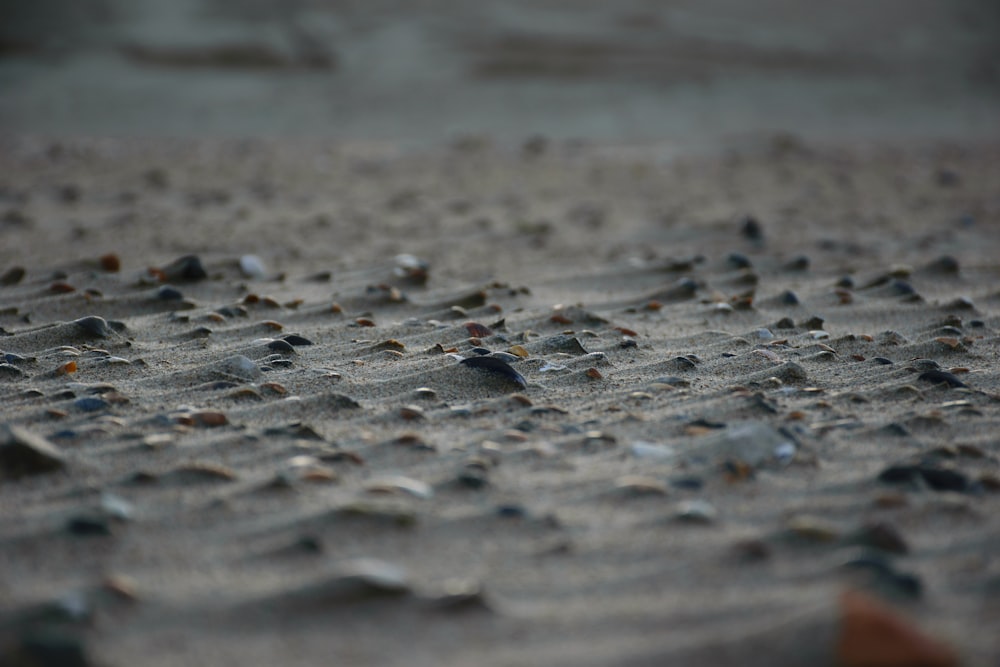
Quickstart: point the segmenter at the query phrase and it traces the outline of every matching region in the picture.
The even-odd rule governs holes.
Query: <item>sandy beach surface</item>
[[[3,650],[8,662],[54,651],[86,652],[88,664],[587,664],[838,664],[844,590],[854,588],[884,599],[974,665],[996,664],[998,600],[998,275],[1000,154],[995,146],[821,148],[781,137],[757,150],[661,163],[597,147],[535,142],[519,152],[468,142],[424,153],[397,153],[380,145],[265,142],[6,141],[3,154],[2,421]],[[490,350],[495,368],[459,362]]]
[[[998,14],[990,2],[732,2],[561,2],[282,3],[47,0],[12,4],[0,30],[0,582],[0,665],[22,667],[221,665],[557,666],[664,665],[994,666],[1000,664],[1000,164]]]

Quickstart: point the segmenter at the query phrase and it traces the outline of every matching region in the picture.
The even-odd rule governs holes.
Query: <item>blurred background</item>
[[[658,141],[688,148],[724,146],[779,132],[831,141],[842,139],[984,138],[1000,136],[1000,3],[995,0],[661,0],[0,0],[0,132],[57,135],[295,137],[351,138],[424,145],[475,134],[504,142],[535,136],[641,144]]]

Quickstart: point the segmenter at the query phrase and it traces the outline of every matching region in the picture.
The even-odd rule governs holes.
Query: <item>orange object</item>
[[[839,597],[841,624],[837,647],[837,657],[842,667],[958,667],[959,658],[950,647],[930,637],[886,604],[867,594],[854,590],[847,590]]]

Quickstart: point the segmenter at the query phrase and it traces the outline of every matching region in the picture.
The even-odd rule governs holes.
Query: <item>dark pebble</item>
[[[71,518],[66,525],[67,531],[74,535],[87,536],[108,536],[112,534],[110,526],[107,519],[101,517],[81,516]]]
[[[937,385],[946,384],[950,387],[955,388],[968,387],[953,374],[949,372],[940,370],[930,370],[920,374],[917,380],[928,382]]]
[[[47,473],[59,470],[66,466],[66,462],[59,449],[42,437],[18,427],[3,425],[0,429],[0,477],[19,478],[23,476]]]
[[[851,536],[850,541],[861,546],[870,547],[889,553],[901,555],[909,553],[909,547],[905,540],[895,527],[885,522],[870,522],[864,525]]]
[[[893,465],[878,474],[879,481],[890,483],[912,483],[922,479],[932,490],[940,491],[952,491],[965,492],[971,489],[971,482],[965,474],[959,471],[928,464],[907,465]]]
[[[0,662],[13,653],[13,666],[20,665],[38,667],[93,667],[94,663],[88,657],[81,639],[75,636],[53,630],[39,629],[31,632],[20,638],[19,645],[9,653],[5,649],[0,655]]]
[[[763,230],[761,225],[753,216],[746,216],[741,223],[741,234],[747,239],[755,241],[763,241]]]
[[[677,356],[670,361],[668,365],[677,370],[690,370],[695,368],[696,366],[695,362],[688,358],[683,356]]]
[[[899,594],[912,599],[919,599],[923,592],[923,584],[916,575],[897,571],[892,562],[883,556],[874,553],[862,555],[851,559],[841,565],[842,569],[852,571],[861,571],[869,573],[873,579],[872,583],[881,588],[887,588],[890,593]]]
[[[625,338],[619,343],[619,347],[623,349],[634,348],[638,346],[636,341],[631,338]]]
[[[310,535],[303,535],[296,541],[295,546],[297,550],[303,551],[309,553],[321,553],[323,550],[322,542],[317,537]]]
[[[774,324],[771,328],[774,329],[792,329],[796,327],[792,319],[788,317],[783,317]]]
[[[843,276],[836,282],[835,286],[838,287],[848,289],[853,289],[855,286],[855,282],[851,276]]]
[[[104,318],[96,316],[87,316],[73,321],[73,323],[85,333],[90,336],[103,338],[107,337],[112,333],[108,323]]]
[[[473,467],[465,468],[456,478],[456,481],[460,486],[471,489],[482,489],[489,485],[488,477],[485,470]]]
[[[959,263],[954,257],[947,255],[943,255],[930,263],[924,268],[928,271],[947,274],[957,274],[959,271]]]
[[[890,285],[890,289],[896,294],[902,296],[907,296],[914,295],[917,293],[914,287],[906,281],[899,279],[894,279]]]
[[[670,485],[675,488],[687,490],[701,490],[704,486],[704,482],[701,478],[694,476],[685,476],[683,477],[679,477],[669,480]]]
[[[788,305],[799,305],[800,301],[797,295],[793,291],[787,290],[780,295],[780,300],[783,304]]]
[[[459,363],[472,368],[483,369],[499,375],[517,384],[523,388],[527,388],[527,383],[523,376],[507,363],[494,357],[486,356],[478,356],[464,359]]]
[[[897,422],[892,422],[883,427],[881,430],[889,435],[900,437],[905,437],[910,435],[909,430],[903,425]]]
[[[737,269],[747,269],[752,267],[752,263],[750,259],[741,253],[731,253],[726,260],[729,265]]]
[[[496,511],[497,515],[502,518],[524,518],[528,512],[520,505],[514,504],[504,504],[497,506]]]
[[[293,346],[307,346],[314,345],[312,341],[300,335],[296,334],[289,334],[282,337],[282,339],[288,343]]]
[[[4,353],[3,358],[4,362],[10,364],[18,365],[35,362],[37,358],[31,357],[27,357],[14,353]]]
[[[21,378],[25,376],[25,372],[16,366],[9,363],[0,363],[0,380],[13,380]]]
[[[875,363],[883,365],[891,365],[894,363],[890,359],[883,357],[875,357],[871,359]]]
[[[981,320],[976,319],[969,322],[969,326],[973,328],[981,328],[985,327],[985,323]]]
[[[727,426],[725,422],[713,421],[703,418],[699,418],[688,422],[688,426],[715,429],[723,429]]]
[[[188,255],[179,258],[170,264],[160,269],[166,281],[197,281],[209,277],[199,257],[195,255]]]
[[[7,286],[15,285],[22,281],[27,271],[22,267],[18,266],[14,266],[9,269],[0,276],[0,285]]]
[[[74,401],[74,407],[85,412],[94,412],[106,409],[111,405],[103,399],[95,397],[84,397]]]
[[[804,271],[809,269],[810,264],[810,260],[808,257],[803,255],[795,258],[784,265],[785,270],[794,271]]]
[[[266,346],[269,349],[276,352],[284,354],[294,354],[295,350],[292,344],[285,340],[281,339],[277,339],[269,342]]]
[[[181,301],[184,297],[182,292],[174,287],[165,284],[158,289],[156,295],[157,299],[165,301]]]
[[[824,318],[817,316],[813,316],[799,323],[799,326],[804,327],[802,328],[817,330],[822,328],[825,322]]]
[[[491,354],[491,350],[481,347],[473,347],[471,351],[476,354],[481,356],[485,356]]]

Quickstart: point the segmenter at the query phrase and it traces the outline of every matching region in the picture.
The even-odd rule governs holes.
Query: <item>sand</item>
[[[1000,485],[998,336],[1000,325],[1000,146],[953,143],[817,145],[783,136],[737,152],[671,159],[607,144],[537,141],[521,150],[472,139],[421,151],[363,142],[44,140],[7,137],[1,150],[0,351],[9,355],[0,378],[0,422],[9,425],[0,484],[0,651],[6,664],[185,665],[469,665],[851,664],[837,648],[845,628],[843,590],[865,590],[956,651],[965,665],[997,664],[1000,646],[990,628],[1000,616]],[[476,348],[502,352],[525,381],[458,363]],[[878,479],[894,465],[896,483]]]

